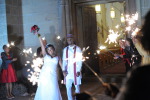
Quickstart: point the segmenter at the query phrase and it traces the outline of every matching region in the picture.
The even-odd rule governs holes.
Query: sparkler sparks
[[[116,27],[117,30],[119,27],[119,25],[114,26]]]
[[[120,36],[117,31],[116,34],[113,30],[109,30],[110,35],[109,33],[107,40],[106,39],[105,43],[109,42],[109,44],[112,43],[117,43],[117,38]]]
[[[59,36],[56,37],[58,38],[56,39],[61,40],[61,37]]]
[[[23,53],[27,54],[32,53],[32,48],[28,48],[30,49],[23,49]]]
[[[99,49],[102,50],[106,49],[106,46],[100,46]]]
[[[11,46],[15,46],[14,42],[11,42],[10,44]]]
[[[34,85],[38,82],[39,76],[41,69],[41,68],[43,64],[43,59],[41,58],[35,58],[37,59],[33,59],[31,67],[33,68],[33,71],[30,71],[28,68],[27,72],[28,71],[31,73],[28,75],[28,79],[31,83],[32,81],[33,86]]]
[[[132,14],[130,17],[130,15],[126,15],[126,22],[128,25],[127,27],[126,25],[125,31],[131,32],[132,34],[130,35],[135,36],[140,29],[135,26],[137,25],[134,25],[138,19],[138,13],[134,13],[136,14]]]
[[[35,58],[37,55],[35,52],[34,54]]]
[[[7,44],[7,47],[10,47],[10,44]]]
[[[100,54],[100,50],[97,50],[97,54]]]
[[[138,33],[140,29],[138,28],[136,28],[132,33],[131,35],[134,36],[138,34],[136,33]]]

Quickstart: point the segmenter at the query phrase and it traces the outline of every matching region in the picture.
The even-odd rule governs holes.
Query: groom
[[[73,35],[71,34],[67,34],[67,40],[68,46],[64,48],[63,53],[63,64],[62,68],[63,72],[65,78],[64,81],[66,85],[68,100],[73,100],[72,95],[72,84],[76,85],[75,86],[75,93],[80,93],[80,86],[79,86],[81,83],[81,75],[82,59],[82,53],[80,47],[79,47],[76,45],[75,44],[73,39]]]

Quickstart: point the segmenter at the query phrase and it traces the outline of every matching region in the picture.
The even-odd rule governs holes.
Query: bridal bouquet
[[[31,27],[31,32],[35,34],[37,34],[37,32],[38,32],[40,28],[39,29],[38,25],[35,25]]]

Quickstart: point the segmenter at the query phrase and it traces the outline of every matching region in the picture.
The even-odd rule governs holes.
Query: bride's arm
[[[46,54],[45,47],[44,45],[40,34],[38,34],[38,36],[41,46],[43,56],[47,55]]]

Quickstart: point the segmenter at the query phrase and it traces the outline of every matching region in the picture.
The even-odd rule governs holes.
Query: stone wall
[[[21,5],[22,7],[22,3],[21,1],[23,0],[5,0],[6,2],[6,7],[7,23],[8,39],[9,42],[14,41],[16,45],[17,46],[21,46],[22,48],[23,44],[23,28],[22,24],[23,26],[22,17],[22,9]]]
[[[6,45],[8,41],[7,36],[7,29],[6,16],[6,7],[5,0],[0,0],[0,31],[1,29],[0,38],[0,52],[4,51],[2,49],[2,47],[5,43]]]
[[[64,33],[61,32],[60,26],[61,22],[61,18],[60,14],[61,12],[59,8],[60,6],[59,7],[60,0],[22,0],[22,10],[23,24],[24,42],[24,47],[27,48],[32,47],[35,52],[36,48],[40,46],[40,44],[38,38],[32,34],[30,30],[32,25],[38,25],[40,27],[40,31],[39,31],[43,37],[45,37],[48,43],[54,44],[54,45],[57,49],[58,45],[58,41],[59,42],[56,37],[59,35],[62,39]]]

